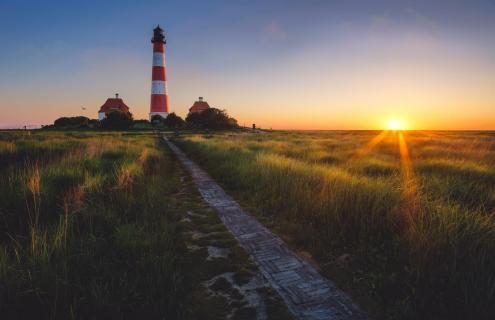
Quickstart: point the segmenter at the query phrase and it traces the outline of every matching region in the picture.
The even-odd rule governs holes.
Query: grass
[[[105,317],[110,318],[133,318],[139,316],[149,318],[173,317],[178,312],[177,301],[182,298],[180,264],[178,257],[180,233],[177,222],[179,209],[173,194],[179,186],[176,163],[161,148],[152,134],[43,133],[1,132],[0,137],[0,309],[3,319],[21,319],[25,318],[60,319]]]
[[[325,274],[335,279],[375,316],[393,319],[493,319],[495,315],[495,145],[495,135],[490,132],[390,132],[343,131],[339,132],[278,132],[262,134],[243,134],[185,135],[176,139],[177,143],[266,224],[299,249],[310,253]]]
[[[258,313],[245,293],[238,290],[259,275],[256,266],[227,230],[217,215],[201,198],[193,183],[159,137],[151,133],[127,132],[77,132],[0,132],[0,313],[2,319],[142,319],[226,319],[251,319]],[[292,319],[277,292],[259,286],[264,311],[270,319]],[[210,256],[210,249],[220,256]],[[218,277],[220,282],[210,287]]]

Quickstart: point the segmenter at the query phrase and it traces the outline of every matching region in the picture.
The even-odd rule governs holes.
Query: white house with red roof
[[[98,118],[100,121],[106,118],[106,115],[111,112],[122,112],[129,113],[129,107],[125,104],[121,98],[119,98],[119,93],[115,94],[115,98],[108,98],[104,104],[101,107],[98,113]]]
[[[198,101],[195,101],[193,105],[189,108],[189,112],[193,113],[194,112],[200,112],[206,110],[210,108],[209,104],[205,101],[204,102],[203,97],[199,97]]]

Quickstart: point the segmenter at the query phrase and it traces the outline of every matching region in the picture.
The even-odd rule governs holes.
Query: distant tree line
[[[46,129],[71,130],[98,129],[111,130],[121,130],[136,129],[140,130],[158,128],[165,128],[175,130],[187,129],[214,130],[221,130],[238,128],[237,120],[229,116],[226,111],[215,108],[210,108],[203,111],[189,113],[185,120],[174,113],[170,113],[166,118],[156,115],[152,117],[151,122],[147,120],[134,120],[132,113],[118,112],[109,112],[104,119],[100,121],[82,116],[57,118],[53,125],[42,127]]]
[[[221,110],[216,108],[210,108],[203,111],[197,112],[191,112],[187,115],[186,119],[186,123],[195,128],[216,130],[223,129],[230,129],[238,127],[237,120],[229,116],[225,110]]]
[[[100,121],[95,119],[90,119],[86,117],[82,116],[70,117],[62,117],[55,120],[53,125],[45,126],[42,129],[74,130],[96,129],[117,130],[123,130],[131,128],[135,123],[141,123],[141,120],[136,121],[135,122],[131,113],[117,112],[111,112],[106,115],[106,118]],[[146,121],[148,124],[150,123]]]
[[[174,113],[170,113],[165,119],[157,115],[152,118],[152,123],[155,125],[160,125],[172,129],[181,129],[185,128],[192,129],[199,129],[220,130],[238,128],[237,120],[232,117],[230,117],[226,111],[215,108],[210,108],[203,111],[197,112],[190,112],[184,120],[179,116]]]
[[[186,122],[179,116],[178,116],[174,113],[170,113],[165,119],[162,117],[158,115],[153,116],[151,120],[152,120],[151,123],[155,126],[159,126],[166,127],[172,129],[181,129],[186,127]]]
[[[98,122],[97,120],[93,120],[83,116],[77,116],[75,117],[62,117],[55,120],[54,125],[56,127],[61,127],[72,128],[76,129],[85,128],[93,126],[97,126]]]

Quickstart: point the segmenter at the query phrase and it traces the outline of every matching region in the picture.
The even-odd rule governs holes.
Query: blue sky
[[[93,117],[104,100],[118,91],[131,108],[136,118],[145,118],[149,108],[152,28],[158,23],[166,30],[168,81],[172,110],[183,116],[197,96],[204,96],[211,105],[226,109],[243,123],[278,128],[355,129],[378,128],[390,117],[403,118],[414,128],[495,129],[495,88],[495,3],[490,1],[183,1],[2,1],[0,7],[0,127],[49,123],[59,116],[83,114]]]

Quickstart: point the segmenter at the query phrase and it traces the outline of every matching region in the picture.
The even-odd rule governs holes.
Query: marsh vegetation
[[[175,140],[180,146],[263,222],[318,264],[322,271],[346,289],[368,310],[377,317],[427,319],[493,319],[495,315],[495,156],[495,135],[490,132],[398,132],[343,131],[339,132],[278,132],[262,134],[245,134],[185,135]]]
[[[0,310],[4,319],[41,318],[90,318],[96,315],[112,318],[140,315],[151,317],[175,312],[180,282],[177,257],[177,209],[172,195],[178,184],[173,161],[163,152],[158,149],[154,136],[137,134],[29,133],[10,132],[1,134],[0,145]]]
[[[2,319],[203,319],[250,319],[255,315],[266,315],[272,319],[290,319],[278,295],[262,281],[254,264],[222,224],[215,212],[204,203],[191,181],[157,136],[152,133],[124,132],[33,132],[0,132],[0,313]]]
[[[357,301],[375,316],[393,319],[492,319],[495,314],[495,134],[488,132],[319,132],[225,133],[202,135],[180,135],[175,141],[260,220],[320,267],[321,271],[351,293]],[[217,218],[203,202],[178,164],[152,133],[98,132],[39,132],[0,132],[0,309],[3,318],[87,318],[102,316],[112,318],[131,317],[193,319],[205,314],[216,320],[233,314],[234,318],[247,319],[259,311],[281,319],[288,316],[276,294],[260,285],[257,299],[264,299],[265,310],[256,310],[243,291],[245,284],[256,279],[256,270]]]

